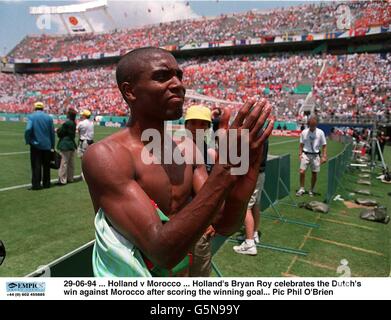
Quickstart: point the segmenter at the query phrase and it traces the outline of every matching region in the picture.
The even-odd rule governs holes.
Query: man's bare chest
[[[175,214],[188,203],[192,195],[193,187],[193,167],[190,165],[184,165],[171,164],[167,165],[155,164],[146,165],[141,162],[136,165],[136,181],[138,184],[149,197],[158,204],[159,208],[168,216]]]

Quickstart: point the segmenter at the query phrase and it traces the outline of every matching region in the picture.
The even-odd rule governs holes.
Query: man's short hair
[[[135,49],[129,52],[122,57],[119,62],[116,69],[116,79],[118,87],[121,91],[122,95],[121,85],[125,82],[128,82],[133,85],[138,81],[142,70],[145,68],[146,63],[150,61],[151,56],[157,53],[171,54],[170,52],[164,49],[155,47],[144,47]]]
[[[318,124],[318,117],[314,115],[311,115],[308,119],[307,123],[310,123],[311,120],[315,120]]]

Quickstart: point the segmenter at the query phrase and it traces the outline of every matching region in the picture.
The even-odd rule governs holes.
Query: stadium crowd
[[[384,56],[369,54],[354,54],[356,55],[334,56],[328,57],[327,65],[322,74],[317,79],[313,90],[316,109],[320,110],[320,116],[323,118],[332,117],[338,120],[348,120],[353,121],[358,120],[362,117],[374,119],[381,121],[387,121],[391,112],[391,54]]]
[[[341,119],[375,115],[380,120],[391,112],[391,55],[367,54],[338,56],[278,56],[267,58],[258,55],[202,58],[179,61],[184,71],[184,82],[186,87],[202,95],[234,102],[243,102],[247,97],[266,95],[275,106],[276,114],[280,120],[300,120],[299,110],[307,95],[295,93],[295,88],[300,85],[313,86],[313,102],[321,117],[334,116]],[[43,101],[51,114],[63,114],[68,107],[91,110],[95,115],[128,115],[128,110],[116,86],[114,66],[77,69],[65,72],[27,75],[0,73],[0,112],[21,113],[29,113],[34,102],[38,100]],[[185,108],[193,101],[188,98]],[[213,108],[215,103],[208,103]]]
[[[115,30],[109,33],[76,35],[68,36],[64,35],[58,36],[46,35],[25,37],[10,53],[8,57],[21,59],[56,58],[67,57],[71,59],[80,56],[101,53],[123,53],[133,48],[147,46],[160,46],[173,45],[179,47],[189,43],[218,42],[228,40],[241,40],[250,38],[271,37],[279,35],[316,33],[338,31],[340,26],[337,22],[336,9],[341,2],[329,2],[327,3],[298,5],[294,6],[274,9],[267,11],[252,11],[230,15],[223,15],[212,18],[207,18],[182,20],[130,29]],[[356,1],[346,3],[350,8],[353,18],[354,16],[353,26],[388,25],[391,20],[391,3],[386,1]]]
[[[291,56],[267,58],[256,56],[228,57],[217,57],[210,59],[195,59],[188,61],[183,64],[185,77],[185,84],[199,93],[208,96],[229,101],[243,102],[250,97],[259,97],[266,94],[275,107],[277,114],[281,120],[285,120],[294,119],[299,106],[298,96],[292,94],[295,87],[301,84],[312,84],[315,80],[323,63],[320,57]]]
[[[6,74],[0,73],[0,111],[15,113],[27,113],[31,111],[31,106],[37,99],[44,102],[51,114],[63,114],[70,107],[81,109],[91,109],[96,114],[127,115],[127,107],[123,102],[116,86],[113,66],[109,67],[104,67],[80,69],[66,72],[28,75],[12,74]]]

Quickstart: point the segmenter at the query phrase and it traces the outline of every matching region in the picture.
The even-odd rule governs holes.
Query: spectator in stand
[[[280,121],[297,120],[307,122],[298,112],[303,102],[303,95],[289,93],[301,83],[313,84],[313,96],[316,108],[322,120],[332,117],[341,121],[353,121],[359,117],[361,121],[369,119],[387,122],[390,115],[391,105],[391,53],[386,55],[370,54],[319,57],[315,56],[302,57],[285,55],[266,58],[258,55],[236,56],[225,57],[219,56],[186,60],[181,62],[187,87],[201,94],[232,102],[229,106],[234,109],[249,96],[260,97],[266,95],[274,105],[276,115]],[[80,109],[88,109],[96,115],[115,115],[128,116],[129,112],[124,103],[114,81],[113,74],[114,66],[77,69],[72,71],[44,74],[22,75],[0,73],[0,111],[16,113],[28,113],[31,105],[39,94],[51,114],[63,114],[69,106],[76,106]],[[185,102],[185,108],[192,104],[190,99]],[[208,107],[215,108],[215,103],[207,103]],[[324,63],[326,67],[321,75],[320,72]]]

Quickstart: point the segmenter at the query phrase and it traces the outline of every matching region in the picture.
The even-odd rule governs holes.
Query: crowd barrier
[[[352,158],[352,153],[353,147],[352,143],[350,143],[345,145],[343,151],[334,157],[328,160],[328,172],[327,189],[325,201],[327,204],[331,201],[337,190],[338,186],[341,186],[341,181],[348,166]]]

